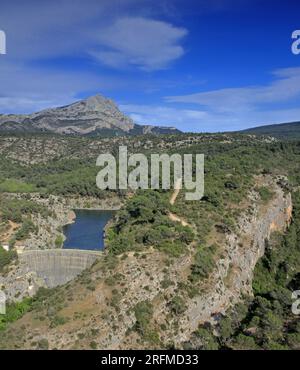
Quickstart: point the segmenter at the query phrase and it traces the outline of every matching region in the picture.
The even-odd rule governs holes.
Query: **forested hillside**
[[[258,127],[250,128],[243,131],[241,132],[245,133],[257,135],[262,135],[271,136],[279,139],[288,140],[299,140],[300,136],[300,122],[293,122],[291,123],[287,123],[271,125],[267,125]]]

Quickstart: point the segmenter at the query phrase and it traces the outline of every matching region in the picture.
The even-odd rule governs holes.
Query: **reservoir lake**
[[[105,246],[104,229],[108,222],[114,215],[116,211],[96,210],[80,210],[75,209],[76,218],[74,223],[64,226],[63,231],[66,238],[63,247],[65,249],[96,250],[103,250]]]

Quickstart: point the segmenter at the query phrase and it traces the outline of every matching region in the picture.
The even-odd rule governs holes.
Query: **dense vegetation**
[[[267,135],[275,137],[281,139],[295,140],[299,140],[300,136],[300,122],[291,122],[293,123],[289,123],[270,125],[262,126],[248,129],[244,131],[243,132],[256,135]]]
[[[136,316],[136,322],[133,329],[139,333],[144,339],[145,340],[149,342],[158,344],[159,342],[159,336],[157,332],[155,331],[151,325],[151,321],[153,314],[153,309],[152,304],[148,301],[142,301],[137,304],[134,308],[135,318]]]
[[[215,229],[220,233],[235,229],[235,221],[239,213],[238,207],[231,207],[244,201],[246,193],[253,185],[253,175],[266,174],[285,174],[289,179],[289,186],[284,179],[277,180],[286,191],[290,191],[292,186],[300,185],[299,168],[300,143],[274,143],[262,145],[237,146],[213,148],[209,145],[205,147],[207,153],[205,165],[205,195],[201,202],[192,202],[187,206],[182,193],[173,207],[168,204],[169,193],[163,192],[139,191],[134,198],[129,199],[109,235],[109,250],[116,254],[131,250],[141,250],[152,246],[175,257],[185,252],[189,244],[193,242],[196,248],[189,281],[180,286],[180,294],[187,292],[190,298],[199,293],[197,286],[198,282],[208,277],[213,270],[219,249],[218,244],[207,244],[207,237]],[[201,327],[195,335],[203,341],[202,348],[225,348],[229,349],[246,348],[293,348],[298,346],[297,338],[299,326],[291,313],[291,281],[299,280],[300,252],[299,248],[300,242],[299,192],[294,197],[294,220],[287,234],[276,242],[276,247],[266,246],[266,255],[257,265],[253,286],[255,294],[255,299],[245,298],[245,304],[238,305],[225,317],[221,317],[218,326],[219,335],[215,337],[212,327]],[[184,310],[184,294],[175,297],[170,304],[171,311],[176,315]],[[263,204],[273,199],[273,190],[263,186],[255,188]],[[169,212],[174,212],[191,224],[184,229],[171,222],[167,216]],[[199,153],[199,146],[187,148],[188,152]]]
[[[13,322],[19,319],[20,318],[27,312],[31,309],[31,305],[32,301],[29,297],[20,302],[7,304],[6,309],[6,314],[4,315],[0,315],[0,332],[6,328],[8,324]]]
[[[216,171],[223,168],[224,173],[231,169],[236,168],[231,174],[232,178],[222,179],[226,184],[227,189],[239,189],[235,192],[242,198],[243,180],[240,184],[240,175],[245,176],[248,170],[262,170],[262,166],[267,171],[278,164],[289,166],[287,154],[293,154],[299,152],[299,143],[266,143],[250,139],[246,136],[233,135],[225,138],[216,136],[195,135],[195,138],[204,137],[199,143],[193,145],[193,139],[186,135],[175,135],[167,138],[150,137],[152,150],[146,148],[149,138],[136,138],[128,142],[116,142],[109,145],[105,143],[106,152],[110,152],[117,155],[118,151],[118,145],[128,145],[129,151],[149,153],[153,152],[182,153],[205,153],[205,162],[207,175],[213,172],[212,181],[222,178],[223,174]],[[82,196],[89,195],[102,197],[107,196],[107,192],[99,190],[96,186],[95,181],[96,175],[99,170],[95,165],[96,159],[100,152],[96,152],[88,156],[84,147],[89,144],[82,139],[68,138],[64,139],[70,147],[65,156],[60,156],[56,158],[50,158],[44,163],[35,163],[28,165],[4,155],[0,155],[0,192],[38,192],[47,194],[70,195],[78,195]],[[214,188],[207,195],[214,203]],[[175,145],[177,141],[185,140],[186,144],[181,147]],[[226,145],[221,141],[227,139]],[[23,154],[16,152],[15,156]],[[215,189],[220,184],[218,180]],[[141,145],[135,147],[136,142]]]
[[[63,306],[64,301],[64,297],[60,295],[57,289],[52,289],[40,288],[34,298],[26,298],[19,302],[9,302],[6,306],[6,315],[0,315],[0,332],[6,328],[8,324],[18,320],[20,318],[26,313],[31,311],[40,312],[42,310],[46,310],[46,314],[50,321],[50,326],[52,327],[63,324],[65,322],[65,318],[57,315],[57,311],[59,311]]]
[[[0,171],[2,182],[0,182],[0,191],[5,192],[38,192],[46,194],[54,194],[65,195],[74,194],[82,196],[88,195],[93,196],[103,197],[104,193],[96,187],[95,180],[98,170],[93,160],[75,160],[69,159],[55,160],[45,164],[38,164],[26,167],[18,163],[13,162],[5,158],[0,158]]]
[[[253,185],[253,175],[266,174],[283,174],[288,176],[291,186],[300,183],[299,169],[300,145],[296,143],[276,143],[260,145],[252,144],[241,146],[237,144],[223,145],[207,143],[202,145],[192,146],[178,151],[178,152],[195,154],[201,152],[205,152],[205,194],[200,202],[189,202],[187,208],[183,190],[177,199],[175,205],[171,206],[168,202],[171,193],[164,191],[138,191],[136,195],[127,201],[125,207],[119,214],[118,219],[108,236],[109,250],[114,253],[122,253],[130,249],[135,250],[151,246],[178,256],[186,250],[186,245],[194,241],[198,247],[196,261],[206,260],[202,267],[210,271],[213,262],[212,253],[218,249],[217,245],[205,248],[208,236],[214,227],[219,231],[234,230],[237,217],[240,212],[240,206],[245,200],[246,194]],[[256,188],[263,203],[269,201],[273,195],[272,190],[265,187]],[[171,211],[187,222],[189,226],[183,227],[178,223],[171,222],[168,215]],[[282,185],[288,190],[290,185],[285,184],[283,179]],[[199,275],[207,273],[198,271]],[[200,265],[199,270],[203,269]],[[197,270],[196,264],[194,270]]]
[[[18,223],[22,221],[24,216],[35,214],[41,214],[44,218],[51,214],[47,208],[47,207],[40,205],[33,201],[24,199],[18,199],[8,198],[4,196],[0,196],[1,208],[1,218],[4,222],[10,220]]]
[[[193,241],[193,232],[191,228],[187,226],[183,226],[179,223],[175,223],[169,219],[168,214],[169,205],[168,202],[168,193],[150,190],[148,191],[138,191],[136,196],[128,200],[124,209],[119,212],[118,219],[114,226],[110,230],[108,236],[108,247],[110,252],[116,254],[132,250],[141,250],[147,247],[152,246],[169,254],[174,256],[178,256],[183,253],[186,246]]]
[[[4,250],[2,246],[0,246],[0,272],[1,274],[4,270],[6,266],[7,266],[13,261],[17,259],[17,255],[15,251],[12,250],[8,251]]]

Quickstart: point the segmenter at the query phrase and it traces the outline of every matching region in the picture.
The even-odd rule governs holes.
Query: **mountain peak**
[[[87,107],[88,107],[92,110],[97,110],[105,108],[105,106],[112,106],[114,110],[115,109],[118,109],[116,105],[112,100],[105,97],[99,94],[93,96],[91,96],[81,101],[85,103]]]
[[[95,94],[97,95],[91,96],[83,100],[89,104],[101,104],[106,103],[110,101],[109,99],[99,94]]]
[[[158,128],[151,126],[146,127],[137,125],[128,117],[121,112],[112,100],[98,94],[62,107],[46,109],[40,112],[25,116],[17,115],[10,116],[6,115],[0,116],[0,131],[4,131],[51,132],[62,134],[85,135],[107,135],[111,136],[129,134],[160,133],[169,133],[169,128]]]

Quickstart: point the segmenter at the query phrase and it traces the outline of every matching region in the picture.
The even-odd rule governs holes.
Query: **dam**
[[[103,256],[104,242],[104,232],[106,224],[114,215],[114,211],[97,210],[75,209],[76,218],[74,222],[65,226],[64,231],[66,239],[62,249],[43,249],[29,250],[19,249],[18,256],[22,272],[26,275],[32,273],[38,278],[40,284],[50,288],[65,284],[75,278],[86,269],[92,266],[95,261]]]
[[[103,252],[99,251],[94,251],[71,249],[48,249],[46,250],[37,250],[25,251],[18,254],[20,265],[21,263],[26,272],[35,272],[39,278],[43,280],[45,284],[49,289],[66,283],[73,279],[86,269],[92,266],[96,260],[102,257]]]

